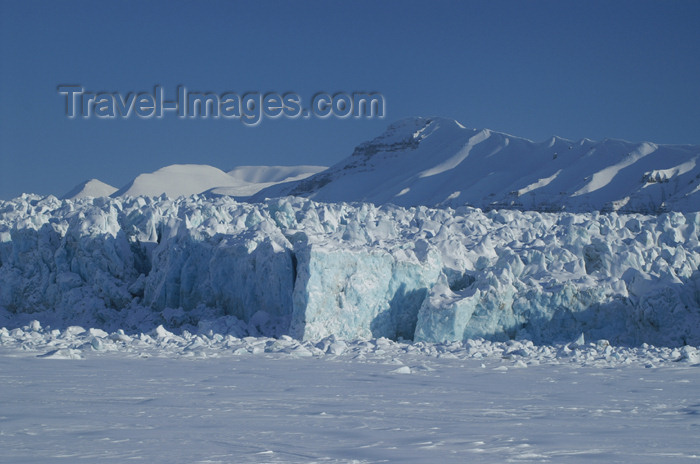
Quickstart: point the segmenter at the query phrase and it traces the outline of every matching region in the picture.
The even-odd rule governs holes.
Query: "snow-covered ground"
[[[383,339],[345,342],[332,337],[313,343],[283,338],[239,338],[217,334],[173,334],[160,327],[148,334],[129,335],[75,327],[54,331],[35,322],[23,328],[0,331],[0,463],[150,462],[157,463],[257,463],[496,462],[595,462],[620,463],[699,462],[697,439],[700,428],[700,402],[696,386],[700,379],[700,357],[696,348],[617,347],[580,340],[558,346],[535,346],[528,342],[490,342],[482,340],[446,344],[398,343]]]

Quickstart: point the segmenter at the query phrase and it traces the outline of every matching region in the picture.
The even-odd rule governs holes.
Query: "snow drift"
[[[660,145],[607,139],[601,142],[584,139],[577,142],[557,137],[539,143],[486,129],[468,129],[456,121],[442,118],[411,118],[392,124],[383,135],[357,146],[352,155],[326,170],[303,180],[276,185],[260,191],[253,199],[273,198],[288,195],[302,196],[325,202],[358,201],[405,206],[453,206],[469,205],[484,209],[503,208],[546,211],[610,211],[652,213],[700,210],[700,146]]]
[[[277,199],[258,204],[240,203],[225,197],[93,199],[67,200],[26,195],[0,204],[0,326],[19,326],[35,318],[58,327],[79,324],[107,329],[128,328],[145,331],[162,324],[170,328],[189,325],[261,335],[288,335],[308,341],[334,335],[343,338],[381,337],[442,342],[482,337],[490,340],[529,339],[538,342],[570,341],[583,332],[587,339],[606,339],[619,344],[700,345],[700,310],[698,282],[700,213],[666,213],[657,217],[611,213],[543,213],[500,210],[407,208],[366,204],[321,204],[301,198]]]

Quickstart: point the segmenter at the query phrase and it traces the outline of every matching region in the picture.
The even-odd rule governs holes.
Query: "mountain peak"
[[[157,196],[164,194],[169,197],[186,196],[202,193],[240,197],[249,197],[264,188],[283,182],[298,181],[328,168],[321,166],[302,165],[290,166],[238,166],[227,173],[213,166],[193,164],[173,164],[159,169],[153,172],[140,174],[120,189],[115,188],[96,179],[92,179],[81,183],[62,196],[65,200],[85,197]]]
[[[437,117],[412,117],[397,121],[388,126],[385,132],[373,139],[358,145],[352,155],[353,157],[369,158],[380,152],[397,152],[417,149],[422,141],[439,131],[443,136],[447,132],[462,131],[467,129],[455,120]]]
[[[556,136],[538,143],[527,139],[485,129],[470,129],[451,119],[429,117],[404,119],[391,124],[381,135],[359,145],[350,156],[325,171],[298,182],[291,182],[263,190],[251,199],[292,195],[305,196],[317,201],[332,202],[368,201],[377,204],[448,206],[469,205],[487,209],[500,208],[583,211],[606,210],[652,213],[669,210],[700,211],[700,147],[662,145],[611,140],[596,142],[586,139],[576,143]]]
[[[109,196],[118,189],[97,179],[92,178],[79,184],[61,197],[63,199],[74,199],[88,197],[98,197]]]

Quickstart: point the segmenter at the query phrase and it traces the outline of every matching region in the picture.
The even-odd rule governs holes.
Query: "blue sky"
[[[660,143],[700,144],[700,1],[469,1],[251,2],[131,1],[121,2],[0,1],[0,198],[11,198],[23,192],[60,195],[79,182],[94,177],[120,188],[137,174],[175,163],[205,163],[227,170],[237,165],[308,164],[330,165],[351,154],[354,146],[381,133],[390,122],[410,116],[441,116],[457,119],[468,127],[493,129],[540,141],[554,134],[569,138],[648,140]],[[216,92],[295,92],[307,99],[318,92],[378,91],[386,98],[386,119],[266,119],[254,128],[229,119],[101,119],[65,118],[65,99],[55,90],[58,84],[79,84],[88,90],[126,93],[150,91],[158,83],[171,95],[180,83],[192,90]]]

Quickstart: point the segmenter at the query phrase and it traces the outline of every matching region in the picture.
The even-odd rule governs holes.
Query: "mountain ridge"
[[[700,211],[700,167],[697,163],[700,146],[686,145],[666,145],[610,139],[597,142],[586,138],[576,141],[554,136],[540,143],[488,129],[468,129],[457,121],[443,118],[409,118],[392,123],[383,134],[357,146],[351,155],[323,172],[295,182],[283,183],[261,190],[251,200],[290,195],[307,197],[322,202],[363,201],[379,204],[390,203],[402,206],[475,206],[483,209],[506,208],[558,211],[614,211],[656,213],[668,210]]]
[[[196,164],[172,164],[152,172],[139,174],[126,184],[118,189],[97,179],[92,179],[82,182],[60,197],[64,199],[74,199],[88,197],[157,196],[164,194],[171,197],[186,196],[198,194],[226,195],[240,197],[247,197],[262,189],[283,181],[299,180],[327,168],[323,166],[304,165],[284,166],[238,166],[227,172],[213,166]]]
[[[212,196],[233,196],[240,200],[254,202],[276,197],[299,196],[323,202],[365,202],[403,206],[456,207],[466,205],[486,209],[503,208],[546,211],[617,211],[655,214],[666,211],[700,211],[700,146],[657,144],[608,138],[598,142],[587,138],[574,141],[556,135],[539,142],[488,129],[471,129],[454,120],[436,117],[431,118],[415,117],[393,122],[381,135],[357,145],[351,154],[329,168],[322,166],[239,166],[227,172],[208,165],[170,165],[150,173],[140,174],[119,190],[95,179],[81,183],[62,198],[73,198],[84,196],[187,196],[193,194]]]

